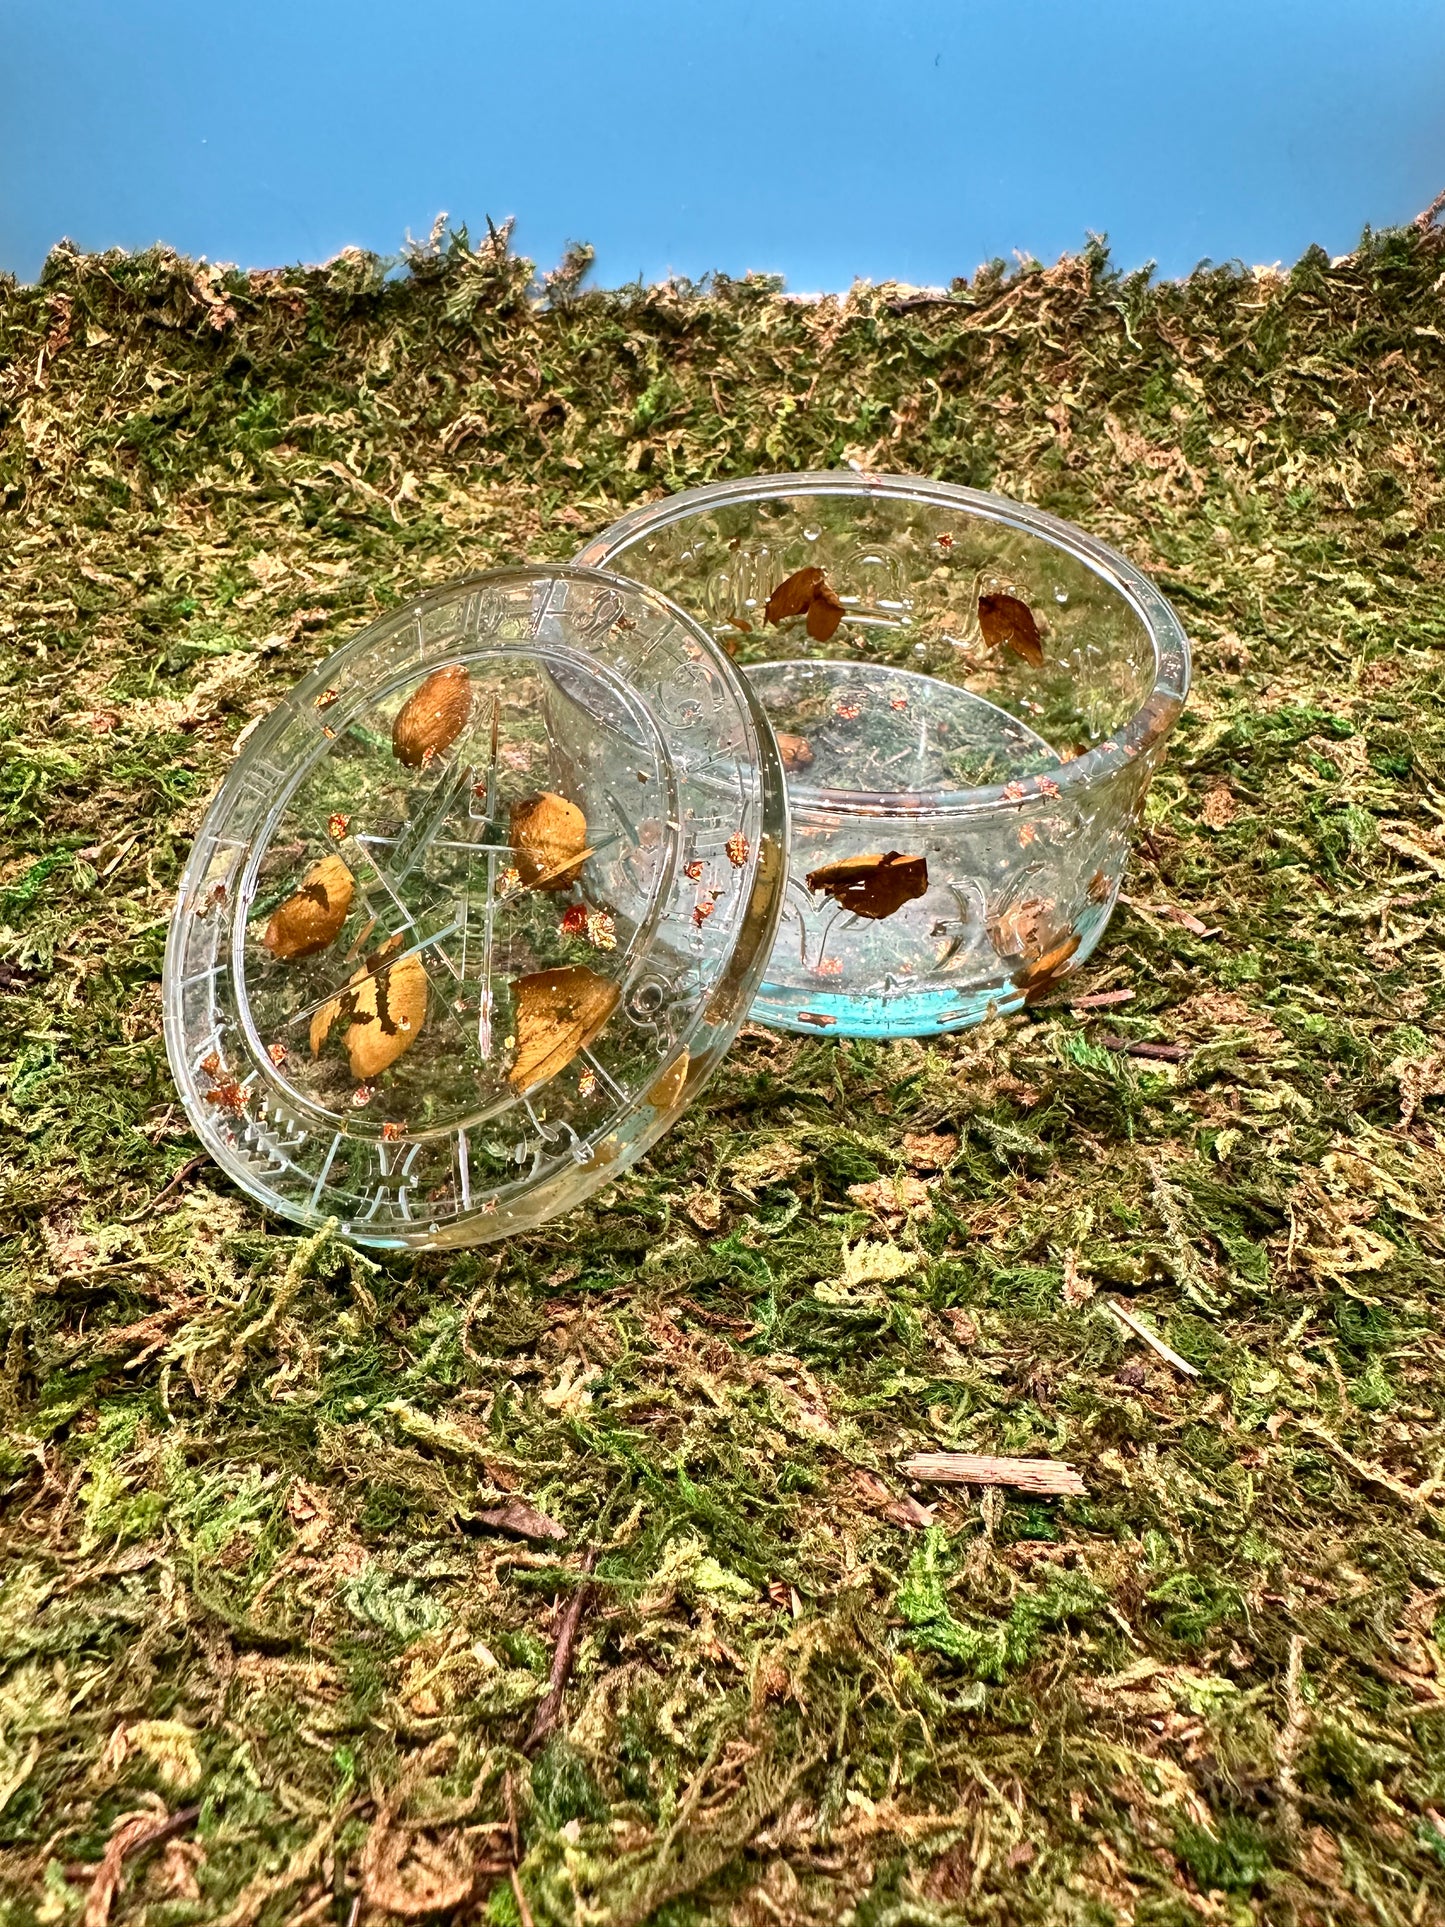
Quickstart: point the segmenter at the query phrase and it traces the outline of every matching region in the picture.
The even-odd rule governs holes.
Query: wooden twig
[[[917,1453],[903,1463],[902,1471],[906,1477],[946,1484],[972,1484],[1014,1487],[1024,1491],[1046,1495],[1082,1495],[1087,1491],[1083,1480],[1071,1464],[1051,1460],[999,1457],[952,1452]]]
[[[507,1813],[507,1829],[509,1837],[512,1860],[514,1864],[520,1862],[521,1854],[519,1833],[512,1777],[510,1767],[504,1776],[504,1794]]]
[[[1132,1039],[1112,1034],[1103,1034],[1095,1040],[1105,1049],[1118,1054],[1126,1054],[1134,1057],[1174,1063],[1181,1062],[1189,1055],[1188,1047],[1182,1045]]]
[[[198,1818],[200,1806],[189,1806],[160,1821],[137,1815],[121,1822],[111,1835],[87,1896],[82,1927],[105,1927],[115,1895],[119,1887],[125,1862],[135,1855],[189,1830]]]
[[[209,1162],[208,1156],[202,1154],[190,1159],[156,1192],[152,1198],[135,1213],[120,1218],[116,1221],[123,1224],[137,1223],[150,1214],[164,1197]]]
[[[1113,1006],[1132,1001],[1136,994],[1133,988],[1121,988],[1088,993],[1065,1000],[1075,1009],[1092,1009]]]
[[[1430,204],[1415,217],[1412,224],[1420,233],[1429,233],[1433,227],[1437,216],[1445,209],[1445,188],[1433,198]]]
[[[958,307],[966,305],[967,297],[938,291],[893,298],[884,303],[888,313],[899,316],[934,307]]]
[[[962,309],[970,321],[975,323],[989,318],[1007,306],[1021,292],[1022,282],[1011,284],[998,298],[981,308],[969,308],[970,291],[965,289],[954,292],[928,291],[912,295],[891,298],[883,304],[889,313],[900,316],[934,307],[949,307]]]
[[[550,1736],[560,1719],[566,1688],[582,1618],[592,1590],[584,1578],[566,1607],[560,1627],[550,1673],[548,1691],[539,1704],[523,1749],[528,1755],[536,1752]],[[582,1560],[583,1575],[590,1574],[596,1563],[596,1551],[589,1548]]]
[[[508,1869],[510,1880],[522,1927],[534,1927],[533,1917],[519,1878],[516,1866],[512,1864]]]
[[[1163,905],[1160,912],[1193,934],[1203,939],[1208,939],[1222,935],[1221,928],[1209,926],[1192,913],[1173,905]]]
[[[1105,1305],[1127,1329],[1152,1349],[1167,1363],[1186,1376],[1196,1378],[1200,1376],[1199,1369],[1183,1358],[1138,1318],[1114,1300],[1104,1300]]]

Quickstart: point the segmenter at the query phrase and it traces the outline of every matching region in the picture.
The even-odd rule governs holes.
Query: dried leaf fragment
[[[1043,668],[1045,658],[1038,624],[1029,606],[1017,597],[1000,592],[981,595],[978,602],[978,620],[985,642],[991,647],[1005,646],[1034,668]]]
[[[384,1808],[371,1828],[361,1855],[361,1894],[373,1908],[409,1919],[456,1909],[472,1898],[478,1876],[470,1847],[452,1845],[420,1831],[392,1826],[392,1809]]]
[[[309,1044],[312,1057],[318,1057],[342,1013],[343,999],[339,995],[320,1007],[313,1013],[309,1029]]]
[[[1001,960],[1008,966],[1015,985],[1024,991],[1029,1002],[1039,998],[1065,974],[1083,939],[1063,918],[1053,900],[1029,898],[1013,904],[988,916],[987,931]]]
[[[509,838],[522,882],[528,887],[552,892],[565,889],[575,881],[587,851],[587,824],[583,810],[567,799],[550,791],[520,801],[511,807]]]
[[[619,986],[582,965],[567,965],[523,976],[514,983],[516,1056],[508,1077],[514,1088],[523,1093],[553,1077],[598,1035],[616,1007],[620,997]]]
[[[876,921],[892,915],[909,901],[924,895],[929,887],[926,858],[892,851],[883,854],[869,853],[841,860],[808,873],[805,880],[809,891],[826,893],[852,914]]]
[[[339,855],[325,856],[307,870],[297,891],[273,912],[261,941],[269,952],[281,961],[292,961],[311,955],[333,943],[344,924],[354,895],[354,878]]]
[[[854,1467],[853,1479],[855,1492],[862,1503],[881,1512],[890,1523],[910,1529],[919,1530],[934,1524],[934,1509],[922,1505],[910,1495],[896,1497],[882,1480],[866,1469]]]
[[[786,773],[795,773],[811,766],[814,760],[814,754],[808,741],[801,736],[784,732],[776,732],[776,740],[783,768]]]
[[[929,1185],[917,1177],[903,1175],[852,1184],[847,1187],[847,1194],[853,1201],[885,1218],[896,1218],[912,1212],[932,1214],[932,1197]]]
[[[509,1499],[498,1507],[479,1510],[469,1516],[476,1522],[511,1535],[536,1541],[561,1541],[567,1537],[565,1528],[546,1514],[521,1500]]]
[[[446,750],[462,731],[469,719],[473,694],[469,674],[464,666],[457,664],[433,672],[420,685],[399,711],[393,726],[393,752],[406,767],[418,768]]]
[[[1041,957],[1027,965],[1014,976],[1016,987],[1026,989],[1041,988],[1060,974],[1064,965],[1079,947],[1081,939],[1077,931],[1072,931]]]
[[[367,1082],[399,1058],[414,1042],[426,1018],[428,982],[420,954],[414,953],[377,972],[358,986],[345,1039],[353,1077]]]
[[[344,1040],[352,1075],[364,1086],[408,1050],[424,1025],[427,1010],[428,978],[419,952],[389,964],[386,957],[402,943],[398,935],[364,961],[343,990],[312,1014],[309,1037],[312,1056],[318,1056],[338,1022],[346,1021]]]
[[[764,615],[768,623],[775,624],[805,612],[825,579],[823,570],[815,566],[806,566],[790,574],[773,590],[765,606]]]

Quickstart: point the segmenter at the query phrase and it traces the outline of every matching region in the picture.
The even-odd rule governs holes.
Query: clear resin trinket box
[[[756,694],[707,631],[657,593],[591,570],[564,568],[497,571],[415,599],[370,626],[299,684],[250,736],[206,815],[183,877],[164,964],[165,1035],[172,1069],[194,1127],[218,1163],[261,1204],[304,1224],[334,1221],[350,1240],[383,1247],[456,1247],[525,1230],[589,1197],[642,1154],[702,1086],[752,1004],[775,936],[787,871],[787,802],[777,746]]]
[[[1109,921],[1145,792],[1188,692],[1190,650],[1178,619],[1148,577],[1121,556],[1060,519],[989,494],[914,478],[847,472],[752,477],[675,495],[632,512],[584,548],[578,563],[620,571],[662,592],[696,617],[747,676],[777,736],[788,785],[792,850],[780,927],[752,1015],[771,1026],[841,1035],[895,1036],[955,1030],[1044,994],[1087,959]]]

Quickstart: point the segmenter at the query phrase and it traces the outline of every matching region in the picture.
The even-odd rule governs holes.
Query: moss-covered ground
[[[585,293],[580,253],[539,289],[499,235],[424,248],[390,276],[370,258],[246,277],[165,256],[54,256],[39,288],[0,285],[0,1133],[5,1341],[0,1379],[0,1888],[14,1923],[379,1923],[394,1915],[599,1924],[1415,1923],[1445,1920],[1445,1233],[1445,987],[1445,244],[1417,227],[1279,273],[1205,268],[1180,285],[1115,274],[1103,252],[982,274],[933,306],[884,288],[803,304],[765,280]],[[159,965],[177,869],[239,731],[321,654],[416,585],[519,557],[561,558],[631,502],[712,477],[848,460],[999,489],[1071,517],[1151,568],[1193,632],[1197,682],[1112,928],[1084,976],[1023,1017],[956,1039],[877,1046],[744,1032],[721,1076],[652,1157],[595,1206],[499,1249],[376,1263],[268,1220],[195,1153],[160,1044]],[[946,1447],[1070,1459],[1088,1497],[1051,1502],[906,1485],[906,1455]],[[562,1720],[541,1750],[525,1751],[562,1620],[595,1554]],[[564,1540],[507,1538],[476,1516],[512,1498],[560,1521]],[[1198,1368],[1190,1378],[1121,1330],[1114,1297]],[[1119,1040],[1176,1045],[1178,1061],[1128,1054]],[[1084,1009],[1063,998],[1104,988],[1133,999]]]

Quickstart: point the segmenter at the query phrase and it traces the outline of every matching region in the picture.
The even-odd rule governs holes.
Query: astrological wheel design
[[[440,590],[373,624],[299,685],[256,732],[210,809],[185,872],[166,956],[167,1051],[191,1120],[218,1162],[255,1198],[287,1216],[381,1246],[462,1245],[530,1226],[584,1198],[642,1153],[707,1077],[741,1020],[766,960],[780,906],[787,819],[776,749],[748,687],[702,631],[659,595],[585,569],[503,571]]]

